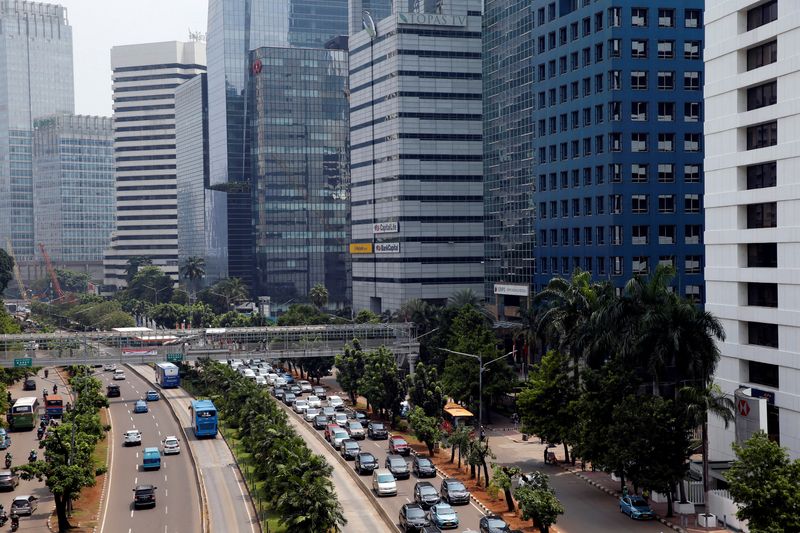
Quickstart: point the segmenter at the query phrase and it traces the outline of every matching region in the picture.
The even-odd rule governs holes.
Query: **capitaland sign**
[[[467,26],[467,15],[447,15],[431,13],[397,13],[397,23],[402,24],[429,25],[450,26]]]
[[[399,230],[399,226],[398,222],[383,222],[379,223],[373,223],[373,233],[377,234],[384,233],[397,233]]]

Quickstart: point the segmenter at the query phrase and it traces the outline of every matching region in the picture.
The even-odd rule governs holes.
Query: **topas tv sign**
[[[373,223],[373,234],[390,233],[395,233],[399,232],[399,222],[382,222],[378,223]]]
[[[447,15],[431,13],[397,13],[397,22],[401,24],[429,25],[448,26],[467,26],[467,15]]]

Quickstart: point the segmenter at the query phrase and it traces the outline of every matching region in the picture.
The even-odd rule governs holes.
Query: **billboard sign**
[[[429,25],[446,26],[467,26],[467,15],[448,15],[432,13],[397,13],[397,23],[402,24]]]
[[[377,234],[386,233],[395,233],[399,232],[399,222],[382,222],[378,223],[373,223],[373,233]]]
[[[735,407],[735,425],[736,443],[741,444],[748,440],[752,435],[760,431],[767,432],[767,399],[754,397],[750,393],[750,388],[740,388],[735,391],[734,399]]]
[[[367,254],[372,253],[372,243],[350,243],[349,249],[351,254]]]
[[[396,253],[400,253],[400,243],[396,242],[390,242],[386,243],[375,243],[375,254]]]
[[[494,284],[494,294],[499,295],[503,295],[527,297],[530,295],[530,285],[510,284]]]

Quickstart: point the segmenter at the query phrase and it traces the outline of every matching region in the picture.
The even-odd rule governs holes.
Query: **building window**
[[[648,171],[649,167],[647,164],[633,163],[631,166],[631,181],[635,183],[643,183],[648,181]]]
[[[665,255],[667,256],[659,256],[659,265],[667,267],[675,268],[675,257],[670,255]]]
[[[778,308],[778,287],[777,283],[747,283],[747,305],[750,306]]]
[[[670,71],[658,71],[658,90],[670,90],[674,89],[674,72]]]
[[[777,202],[768,202],[766,203],[751,204],[747,205],[747,229],[770,228],[777,227]]]
[[[568,246],[570,242],[569,239],[569,229],[564,227],[561,231],[562,245],[564,246]]]
[[[562,218],[566,218],[570,216],[569,215],[568,200],[561,200],[561,214]]]
[[[674,164],[668,163],[658,163],[658,183],[670,183],[674,182]]]
[[[631,102],[631,121],[647,121],[647,116],[648,102]]]
[[[591,245],[593,240],[593,236],[592,229],[591,227],[585,227],[584,230],[584,241],[586,245]]]
[[[624,244],[624,231],[622,225],[614,225],[609,227],[610,231],[611,244],[616,246]]]
[[[584,213],[587,217],[592,215],[592,199],[591,197],[587,197],[583,199],[584,201]]]
[[[747,89],[747,111],[773,105],[777,103],[777,81],[773,80],[764,84]]]
[[[646,39],[632,39],[631,42],[631,58],[647,58],[648,52],[647,54],[648,42]]]
[[[658,43],[658,55],[657,53],[659,59],[672,59],[674,56],[674,41],[668,40],[659,40]]]
[[[602,12],[597,12],[594,16],[594,31],[597,32],[602,31],[604,26],[603,20],[603,16]]]
[[[648,245],[649,226],[645,225],[633,225],[632,228],[632,237],[631,241],[632,245]]]
[[[636,194],[631,196],[632,213],[637,214],[646,214],[648,211],[648,196],[641,194]]]
[[[595,62],[598,63],[604,60],[604,47],[603,43],[599,43],[595,45]]]
[[[647,27],[648,12],[647,8],[631,8],[631,25],[635,27]]]
[[[671,133],[658,133],[658,152],[674,152],[674,139],[675,135]]]
[[[747,268],[777,268],[777,243],[749,243],[747,246]]]
[[[599,154],[604,153],[604,136],[600,135],[595,136],[596,153]]]
[[[702,24],[701,18],[702,14],[700,10],[688,9],[685,12],[685,28],[701,28]]]
[[[595,205],[597,214],[600,215],[605,214],[604,203],[604,197],[602,196],[596,196],[595,199]]]
[[[700,152],[700,133],[685,133],[684,136],[684,152]]]
[[[747,150],[757,149],[777,145],[777,121],[771,122],[748,127],[746,131],[747,139]]]
[[[701,166],[698,164],[684,164],[684,183],[700,183]]]
[[[591,273],[593,270],[593,258],[591,257],[584,257],[584,270]]]
[[[622,169],[621,164],[617,163],[609,164],[610,182],[618,183],[622,181]]]
[[[621,102],[616,101],[612,101],[609,105],[609,118],[612,122],[621,120]]]
[[[608,9],[608,27],[621,27],[621,7],[612,7]]]
[[[648,151],[648,133],[631,133],[631,152],[644,152]]]
[[[610,209],[611,214],[622,214],[622,195],[619,194],[609,195]]]
[[[674,120],[675,108],[675,102],[658,102],[658,115],[657,120],[660,122],[670,122]]]
[[[556,229],[551,229],[550,232],[551,242],[553,246],[558,246],[559,242],[558,237],[558,233]],[[556,266],[553,266],[554,270],[558,270]]]
[[[572,232],[573,234],[573,245],[576,246],[580,246],[581,242],[580,232],[580,228],[573,228]]]
[[[606,266],[605,257],[597,257],[597,271],[598,275],[605,275],[606,273]]]
[[[671,245],[676,243],[676,226],[672,225],[659,225],[659,238],[658,243],[664,245]]]
[[[662,214],[670,214],[675,212],[675,199],[674,195],[658,195],[658,212]]]
[[[609,45],[609,57],[613,58],[617,58],[621,57],[621,39],[611,39],[608,41]]]
[[[605,243],[605,227],[603,226],[600,226],[596,227],[596,240],[598,245],[604,245]]]
[[[631,89],[638,90],[647,90],[647,71],[631,71]]]
[[[684,213],[691,214],[700,213],[700,196],[697,194],[686,194],[684,197]]]
[[[569,182],[568,173],[567,171],[561,171],[560,174],[560,180],[561,188],[566,190],[569,186]]]
[[[684,73],[684,90],[692,90],[690,91],[700,90],[700,72],[694,71],[688,71]]]
[[[701,102],[684,102],[684,122],[699,122],[700,118],[700,114]]]
[[[621,133],[615,133],[617,132],[609,134],[611,139],[609,140],[610,150],[613,152],[621,152],[622,148],[621,143]]]
[[[615,276],[621,276],[624,272],[624,266],[623,264],[624,258],[619,256],[610,257],[611,261],[611,267],[612,269],[611,274]]]
[[[583,185],[588,186],[592,184],[592,171],[590,167],[588,167],[583,169]]]
[[[693,59],[700,59],[701,47],[700,41],[684,41],[684,58],[692,60]]]
[[[591,21],[590,17],[586,17],[582,19],[582,22],[583,36],[588,36],[591,32]]]
[[[778,0],[771,0],[747,11],[747,30],[749,31],[761,26],[769,23],[777,19]]]
[[[701,272],[701,256],[697,255],[686,255],[684,263],[684,272],[687,274],[697,274]]]
[[[632,273],[635,275],[643,275],[649,273],[648,262],[648,256],[634,256],[632,259]]]
[[[752,345],[756,345],[775,348],[778,348],[779,344],[779,333],[777,324],[770,324],[758,322],[748,322],[748,343]]]
[[[700,303],[702,300],[702,293],[700,285],[686,285],[685,290],[685,295],[686,299],[693,303]]]
[[[665,9],[663,8],[658,10],[658,26],[663,28],[674,27],[674,9]]]
[[[579,113],[577,110],[571,112],[571,125],[572,129],[576,129],[580,127],[579,120]]]
[[[747,190],[771,187],[775,187],[777,183],[777,178],[776,163],[775,161],[748,166],[746,170],[747,176]]]
[[[702,234],[700,225],[686,225],[684,229],[684,235],[685,233],[684,241],[686,245],[695,244],[700,244]]]
[[[749,71],[773,63],[777,62],[777,40],[771,41],[747,50],[747,70]]]

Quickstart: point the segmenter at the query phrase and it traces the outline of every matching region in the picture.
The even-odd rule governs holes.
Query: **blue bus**
[[[218,420],[216,408],[211,400],[193,400],[190,407],[192,414],[192,425],[194,432],[197,437],[208,437],[215,438],[218,430]]]
[[[180,386],[179,370],[178,367],[172,363],[167,362],[156,363],[155,369],[156,373],[156,380],[160,387],[165,388],[175,388]]]

